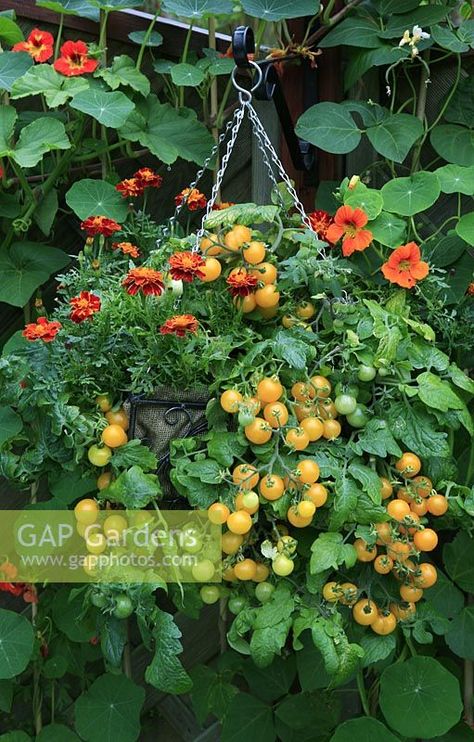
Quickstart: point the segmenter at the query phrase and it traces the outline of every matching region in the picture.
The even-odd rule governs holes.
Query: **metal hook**
[[[239,26],[234,31],[232,35],[232,49],[233,55],[236,65],[240,68],[249,68],[251,60],[248,59],[248,54],[255,54],[255,43],[253,30],[248,26]]]
[[[257,82],[253,84],[249,91],[248,90],[239,85],[236,80],[236,76],[240,68],[236,66],[232,71],[231,76],[232,82],[235,88],[239,93],[239,98],[241,103],[243,103],[245,99],[249,103],[252,99],[252,94],[256,89],[260,87],[263,79],[263,73],[261,67],[256,63],[250,60],[248,63],[250,68],[254,68],[257,72]]]

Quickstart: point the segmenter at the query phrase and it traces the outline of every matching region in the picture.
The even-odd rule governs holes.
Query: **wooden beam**
[[[111,40],[133,44],[128,38],[129,32],[146,30],[153,18],[151,14],[136,10],[119,10],[110,13],[108,24],[108,35]],[[154,29],[163,35],[163,44],[159,49],[164,55],[175,58],[179,57],[189,26],[179,21],[159,16]],[[59,25],[60,14],[48,9],[36,6],[34,0],[0,0],[0,11],[9,10],[15,11],[17,17],[31,20],[38,24],[46,24]],[[69,15],[64,15],[64,27],[73,31],[96,35],[98,26],[96,22],[79,16]],[[197,52],[208,44],[208,33],[206,29],[194,27],[190,47]],[[216,46],[219,52],[225,52],[231,42],[231,37],[220,33],[216,33]]]

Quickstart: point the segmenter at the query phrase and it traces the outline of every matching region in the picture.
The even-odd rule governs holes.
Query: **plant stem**
[[[371,716],[364,680],[363,671],[359,670],[356,677],[357,686],[363,710],[366,716]]]
[[[60,15],[60,19],[57,34],[55,45],[54,54],[54,59],[58,59],[59,53],[61,42],[63,28],[64,22],[64,15],[62,12]]]
[[[181,59],[181,63],[185,63],[187,59],[193,29],[193,25],[190,23],[186,36],[185,42]],[[178,98],[179,107],[184,107],[184,86],[180,86],[179,89],[179,100]]]
[[[307,39],[306,44],[307,46],[311,46],[322,37],[326,35],[332,27],[344,19],[350,12],[354,8],[362,2],[362,0],[353,0],[348,5],[343,8],[331,18],[328,20],[328,24],[321,27]]]
[[[474,664],[472,660],[466,659],[464,661],[464,684],[463,693],[465,722],[472,728],[474,724],[474,709],[473,705],[474,689]],[[474,596],[470,594],[468,596],[468,605],[472,605],[474,601]]]
[[[100,27],[99,42],[99,47],[101,51],[101,61],[104,67],[107,65],[107,29],[108,11],[100,10]]]
[[[159,13],[159,8],[153,17],[151,22],[148,27],[144,37],[137,57],[136,66],[136,70],[140,71],[141,66],[148,40],[149,40],[155,24]]]
[[[330,23],[330,17],[335,5],[336,0],[328,0],[327,6],[324,10],[322,17],[322,21],[324,25],[326,25]]]
[[[33,192],[24,173],[22,168],[16,165],[16,163],[12,160],[10,160],[10,164],[29,202],[35,202],[35,197]]]

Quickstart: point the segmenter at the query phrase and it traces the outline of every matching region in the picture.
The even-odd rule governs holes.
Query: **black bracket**
[[[253,93],[257,100],[266,101],[273,100],[282,128],[294,168],[301,171],[309,171],[313,168],[315,159],[314,148],[310,143],[301,139],[296,135],[292,119],[279,77],[274,65],[275,61],[270,59],[256,62],[262,72],[262,78],[260,83]],[[235,64],[240,69],[247,69],[251,67],[249,55],[255,53],[255,41],[252,29],[247,26],[239,26],[234,31],[232,37],[232,47]]]

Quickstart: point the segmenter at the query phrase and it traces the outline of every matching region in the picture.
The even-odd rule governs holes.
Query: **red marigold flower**
[[[73,309],[70,315],[71,320],[76,323],[80,323],[91,317],[101,309],[101,301],[99,297],[87,291],[82,291],[78,296],[71,298],[69,303]]]
[[[420,249],[416,243],[411,242],[395,249],[391,254],[387,262],[382,265],[381,269],[384,276],[387,280],[400,286],[406,288],[411,288],[420,280],[424,279],[429,274],[429,265],[425,262],[421,260],[421,254]]]
[[[137,197],[143,194],[144,188],[143,184],[135,177],[127,179],[121,181],[115,186],[116,190],[120,192],[123,197]]]
[[[85,42],[80,41],[67,41],[61,46],[60,53],[60,57],[54,62],[53,66],[56,71],[66,76],[77,76],[88,73],[94,72],[100,62],[88,56],[88,48]]]
[[[255,275],[249,273],[243,268],[233,270],[226,280],[230,292],[233,297],[244,297],[254,293],[257,288],[259,278]]]
[[[161,295],[164,289],[163,274],[159,271],[145,267],[138,267],[130,270],[122,283],[128,293],[133,296],[140,292],[146,295]]]
[[[104,216],[92,216],[89,217],[81,223],[81,229],[85,231],[88,236],[94,236],[100,234],[108,237],[122,229],[121,225],[116,222],[115,221]]]
[[[169,259],[170,273],[174,280],[181,280],[187,282],[192,282],[194,278],[204,279],[205,274],[202,268],[205,264],[205,260],[199,254],[188,251],[173,254]]]
[[[342,251],[344,256],[350,256],[355,251],[363,251],[369,246],[373,238],[372,231],[363,229],[368,222],[368,218],[364,211],[359,208],[354,209],[350,206],[346,205],[339,208],[336,213],[334,219],[334,223],[329,226],[326,232],[325,239],[329,242],[333,244],[337,242],[342,238]]]
[[[37,592],[35,586],[31,584],[27,584],[23,593],[23,600],[28,603],[38,604],[38,597]]]
[[[333,218],[327,211],[321,210],[315,210],[307,215],[313,229],[323,240],[326,236],[327,230],[331,226],[333,222]]]
[[[183,315],[177,315],[167,320],[160,328],[160,333],[164,335],[167,334],[173,334],[179,337],[183,337],[188,333],[196,333],[199,325],[196,317],[190,314],[185,314]]]
[[[178,206],[185,204],[190,211],[195,211],[206,207],[207,200],[205,195],[195,188],[186,188],[177,195],[175,197],[175,204]]]
[[[474,296],[474,282],[471,282],[469,285],[466,293],[469,295]]]
[[[236,204],[234,203],[236,202],[222,202],[218,203],[214,203],[212,207],[212,210],[216,210],[217,211],[226,209]]]
[[[160,175],[156,173],[150,168],[145,167],[140,169],[134,173],[133,178],[135,178],[139,181],[144,188],[149,187],[158,188],[162,185],[163,179]]]
[[[35,28],[30,33],[26,41],[17,43],[12,48],[12,52],[27,52],[36,62],[41,63],[45,62],[53,56],[54,48],[54,38],[51,33]]]
[[[21,334],[28,340],[31,341],[42,340],[45,342],[51,342],[62,327],[61,323],[54,321],[50,323],[46,317],[42,316],[38,318],[36,323],[27,324]]]
[[[140,254],[138,247],[129,242],[115,242],[111,245],[113,250],[120,250],[124,254],[130,255],[130,257],[135,258],[139,258]]]

